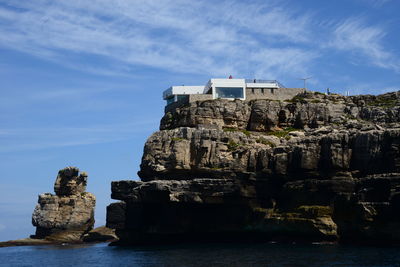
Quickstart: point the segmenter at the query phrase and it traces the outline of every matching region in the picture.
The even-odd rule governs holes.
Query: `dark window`
[[[168,105],[174,102],[174,96],[173,95],[171,96],[170,97],[166,99],[167,105]]]
[[[264,94],[264,88],[262,88],[261,91],[262,94]]]
[[[243,98],[244,96],[243,88],[241,87],[217,87],[215,88],[216,92],[216,97],[219,98]]]
[[[177,101],[184,100],[188,99],[188,95],[177,95]]]
[[[253,94],[255,93],[254,88],[251,89],[251,90]]]

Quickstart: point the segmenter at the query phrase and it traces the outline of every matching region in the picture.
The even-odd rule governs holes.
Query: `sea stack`
[[[46,193],[39,195],[39,199],[32,216],[32,223],[36,228],[35,238],[44,239],[54,241],[63,241],[67,242],[76,241],[80,241],[86,233],[93,229],[94,221],[95,195],[86,192],[87,176],[85,172],[80,172],[77,167],[67,167],[59,171],[54,186],[54,190],[56,194]]]

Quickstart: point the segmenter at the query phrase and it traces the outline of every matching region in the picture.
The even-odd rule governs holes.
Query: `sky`
[[[313,77],[307,81],[308,89],[324,92],[328,86],[332,92],[356,94],[377,94],[400,89],[400,1],[394,0],[256,0],[252,1],[142,0],[61,0],[57,1],[37,0],[0,0],[0,241],[26,237],[34,233],[31,217],[39,193],[52,192],[58,170],[68,166],[76,166],[89,174],[87,190],[97,196],[96,226],[105,225],[105,208],[110,202],[110,184],[113,180],[136,179],[145,141],[158,128],[163,111],[162,91],[173,85],[203,85],[211,78],[223,77],[269,79],[277,79],[287,87],[303,87],[300,78]]]

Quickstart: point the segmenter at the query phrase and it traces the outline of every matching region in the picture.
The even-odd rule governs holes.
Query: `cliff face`
[[[83,172],[79,175],[79,169],[75,167],[68,167],[59,171],[54,187],[55,195],[48,193],[40,194],[38,201],[32,216],[32,223],[36,228],[35,238],[57,241],[80,241],[86,233],[93,229],[94,221],[95,196],[93,194],[86,192],[87,174]]]
[[[146,142],[139,175],[142,181],[121,181],[112,183],[112,198],[124,201],[109,205],[107,212],[107,224],[116,229],[122,243],[136,243],[178,239],[265,239],[278,238],[323,240],[400,240],[400,99],[398,92],[375,96],[359,96],[347,97],[335,95],[326,96],[318,93],[306,93],[295,97],[290,101],[255,100],[250,102],[221,100],[199,101],[166,113],[161,121],[160,130],[152,135]]]

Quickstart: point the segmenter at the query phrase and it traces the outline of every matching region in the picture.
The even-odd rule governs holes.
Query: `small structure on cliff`
[[[170,109],[172,104],[176,103],[180,104],[189,103],[201,100],[220,99],[228,99],[232,100],[236,99],[245,100],[266,99],[275,100],[287,100],[304,91],[304,88],[286,88],[281,83],[276,80],[244,79],[236,79],[230,78],[226,79],[214,78],[209,80],[205,86],[172,86],[163,92],[163,98],[166,102],[167,106],[166,109]]]
[[[79,173],[78,167],[68,167],[59,171],[54,186],[55,195],[48,193],[40,194],[38,201],[32,216],[32,223],[36,228],[35,238],[60,241],[80,241],[86,233],[93,229],[94,221],[95,195],[86,192],[87,179],[88,175],[84,172]]]

